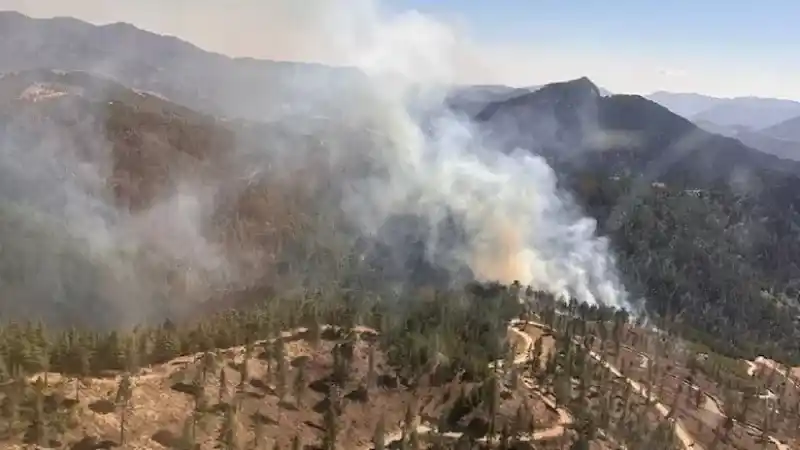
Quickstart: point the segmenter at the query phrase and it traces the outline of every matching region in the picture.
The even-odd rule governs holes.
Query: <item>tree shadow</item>
[[[116,442],[109,440],[101,440],[95,436],[87,436],[75,443],[70,446],[70,450],[109,450],[118,447],[118,444]]]
[[[106,399],[102,399],[93,402],[89,404],[89,409],[94,412],[98,414],[110,414],[116,412],[116,405],[111,401]]]

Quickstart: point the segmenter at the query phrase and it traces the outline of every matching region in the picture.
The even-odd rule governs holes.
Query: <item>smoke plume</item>
[[[171,185],[164,188],[144,207],[136,209],[121,205],[113,188],[120,152],[107,137],[112,94],[105,85],[89,86],[93,78],[46,72],[4,75],[2,83],[14,97],[9,98],[0,115],[0,268],[5,312],[10,316],[38,317],[52,322],[104,325],[134,324],[164,317],[165,311],[177,312],[188,307],[187,298],[208,296],[211,289],[227,285],[233,268],[223,250],[204,231],[210,220],[216,186],[188,176],[176,174]],[[165,149],[166,145],[142,130],[142,138],[155,154]],[[168,164],[156,170],[169,171]]]
[[[69,322],[129,324],[192,311],[198,302],[224,296],[225,292],[266,285],[278,289],[318,285],[343,276],[342,255],[359,253],[362,263],[375,257],[403,272],[423,260],[425,269],[463,278],[465,273],[480,280],[521,283],[588,303],[630,307],[605,239],[595,236],[595,222],[583,215],[566,193],[558,191],[555,174],[543,159],[523,149],[506,154],[491,147],[472,122],[445,107],[447,87],[454,84],[458,62],[475,55],[456,28],[414,11],[389,15],[371,0],[351,0],[319,3],[313,14],[304,15],[309,34],[353,70],[331,80],[332,72],[314,71],[289,81],[302,85],[303,97],[285,103],[268,124],[226,123],[237,135],[217,146],[225,150],[207,160],[191,154],[167,156],[174,148],[162,125],[135,130],[140,144],[133,157],[116,147],[131,137],[108,137],[113,94],[46,84],[32,85],[11,101],[22,102],[0,116],[0,216],[3,289],[13,301],[12,315],[38,315]],[[142,182],[119,175],[120,154],[138,160],[158,185],[151,193]],[[149,198],[139,205],[120,204],[119,189]],[[111,58],[93,69],[117,71],[134,63]],[[67,318],[68,303],[90,306]],[[39,306],[43,297],[57,305],[43,312]],[[51,109],[49,115],[39,115],[38,104]],[[98,101],[111,105],[99,112],[94,109]]]
[[[521,149],[508,155],[486,146],[472,124],[442,107],[447,85],[453,85],[455,61],[467,52],[455,29],[416,12],[385,16],[373,1],[355,1],[349,7],[331,10],[320,28],[330,33],[328,41],[338,43],[339,58],[367,74],[367,105],[348,104],[348,108],[366,107],[364,127],[384,136],[383,144],[369,149],[369,157],[376,163],[371,176],[349,181],[353,186],[343,203],[349,217],[355,217],[364,234],[376,236],[383,225],[395,215],[410,215],[424,220],[431,230],[439,230],[446,219],[455,217],[464,234],[461,245],[441,251],[442,237],[432,233],[426,243],[426,256],[442,266],[466,265],[478,279],[509,283],[515,280],[560,295],[577,297],[580,301],[629,307],[626,292],[618,280],[606,240],[595,236],[595,221],[582,216],[569,197],[556,188],[556,176],[544,160]],[[340,157],[353,159],[362,156],[346,153]]]

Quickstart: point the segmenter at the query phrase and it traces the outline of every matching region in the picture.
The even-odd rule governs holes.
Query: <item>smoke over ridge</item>
[[[287,243],[316,241],[318,250],[334,254],[352,249],[362,239],[381,242],[400,261],[411,254],[407,225],[392,229],[398,217],[411,217],[425,229],[410,240],[422,240],[424,259],[451,274],[461,274],[466,267],[477,279],[520,283],[590,303],[631,307],[605,240],[596,236],[594,220],[584,217],[566,193],[558,191],[555,174],[543,159],[522,149],[509,153],[498,152],[468,120],[443,106],[448,86],[453,84],[458,59],[470,56],[469,46],[454,28],[414,11],[390,16],[371,0],[323,3],[303,24],[361,75],[335,88],[321,75],[298,77],[308,96],[283,106],[286,113],[267,124],[274,132],[254,146],[242,144],[244,137],[220,145],[228,150],[201,164],[187,154],[161,161],[171,180],[145,205],[131,210],[119,205],[106,181],[117,176],[110,152],[112,144],[94,118],[81,116],[83,96],[57,95],[56,88],[37,86],[42,103],[58,101],[61,117],[80,137],[68,138],[59,127],[40,121],[35,141],[28,133],[25,114],[10,119],[0,137],[0,206],[27,222],[19,229],[5,223],[6,242],[16,249],[6,254],[23,256],[6,274],[20,273],[36,279],[18,282],[16,303],[23,311],[29,299],[45,296],[64,304],[72,297],[91,298],[113,307],[109,314],[133,323],[159,316],[165,309],[177,313],[192,309],[196,301],[215,297],[221,291],[248,287],[294,253],[299,267],[317,256]],[[270,212],[220,220],[220,212],[259,183],[270,185],[254,208]],[[214,227],[224,228],[226,236],[255,235],[262,246],[233,245],[215,235]],[[168,145],[153,132],[142,130],[141,140],[158,158]],[[309,264],[305,278],[338,276],[337,268],[321,268]],[[301,211],[307,219],[279,221],[277,216]],[[36,97],[28,90],[24,99],[35,115]],[[34,242],[19,239],[35,228]],[[274,284],[290,284],[274,277]]]
[[[363,43],[346,49],[353,54],[350,60],[370,77],[371,88],[381,104],[379,128],[385,130],[392,142],[380,151],[388,167],[388,176],[378,180],[372,179],[349,199],[348,210],[368,219],[362,223],[370,233],[391,214],[406,212],[426,219],[433,226],[443,219],[443,211],[448,211],[460,219],[467,236],[465,246],[456,250],[455,260],[467,264],[477,278],[509,283],[514,280],[557,294],[572,295],[585,302],[628,307],[627,294],[618,280],[606,240],[596,237],[594,220],[581,216],[569,197],[557,190],[555,174],[542,158],[520,150],[506,155],[486,146],[470,123],[441,108],[443,91],[437,87],[450,85],[454,78],[452,61],[459,54],[459,37],[453,29],[413,11],[384,21],[373,4],[363,2],[366,25],[353,28],[354,37],[345,41]],[[420,127],[421,119],[408,112],[408,104],[434,111],[435,117],[427,119],[427,130]]]

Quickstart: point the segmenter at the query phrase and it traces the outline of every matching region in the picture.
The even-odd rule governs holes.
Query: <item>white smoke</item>
[[[87,114],[89,101],[78,91],[41,99],[21,98],[12,114],[4,116],[0,140],[0,234],[2,285],[20,316],[38,315],[48,320],[78,321],[97,324],[133,324],[167,315],[187,306],[186,297],[207,297],[210,288],[225,285],[231,270],[223,251],[204,236],[204,228],[209,222],[215,188],[186,177],[176,176],[171,189],[165,189],[145,208],[131,210],[119,204],[112,187],[115,182],[113,144],[105,138],[105,114]],[[71,304],[92,309],[78,312],[82,317],[59,317],[60,311],[42,305]],[[38,117],[39,106],[49,114]]]
[[[109,307],[108,320],[89,316],[90,322],[115,322],[115,315],[133,323],[178,312],[214,295],[217,290],[242,287],[288,260],[297,265],[306,248],[287,258],[293,243],[316,240],[335,260],[354,239],[349,228],[341,232],[328,224],[337,220],[314,209],[326,202],[339,206],[360,234],[382,239],[381,229],[399,214],[417,217],[436,231],[453,216],[465,235],[457,245],[435,231],[427,238],[427,257],[452,272],[466,265],[480,280],[514,281],[590,303],[629,307],[605,240],[595,236],[595,222],[583,216],[566,194],[557,191],[555,174],[544,160],[522,149],[507,155],[486,145],[472,124],[442,107],[447,89],[458,77],[459,60],[474,57],[471,47],[453,27],[414,11],[388,16],[371,0],[326,1],[313,14],[303,15],[304,25],[336,58],[366,74],[363,84],[338,91],[320,75],[300,77],[294,82],[311,84],[320,94],[285,105],[289,114],[269,127],[280,131],[255,148],[244,145],[231,150],[229,160],[211,162],[215,175],[209,178],[197,165],[183,174],[167,161],[155,161],[156,169],[169,171],[169,181],[145,207],[128,210],[109,186],[121,182],[136,190],[136,180],[116,180],[110,140],[105,139],[103,124],[77,118],[30,133],[33,115],[12,120],[7,132],[0,137],[0,206],[26,219],[24,226],[9,225],[11,214],[0,218],[8,230],[2,244],[14,246],[20,261],[3,261],[3,275],[16,280],[19,306],[32,305],[44,298]],[[266,182],[255,214],[240,221],[236,210],[228,219],[234,234],[257,234],[262,247],[254,251],[230,245],[208,235],[220,202],[236,198],[242,186]],[[138,129],[151,155],[173,152],[175,148]],[[29,242],[22,238],[32,226],[40,233]],[[321,200],[315,196],[328,188],[335,193]],[[318,279],[334,276],[322,268]],[[327,107],[314,109],[315,99]]]
[[[370,97],[368,126],[378,131],[388,142],[373,151],[385,175],[366,178],[352,189],[343,205],[351,217],[357,217],[365,233],[374,235],[393,214],[410,214],[424,219],[434,226],[449,213],[459,217],[467,234],[467,246],[458,250],[457,259],[471,268],[480,279],[510,282],[514,280],[559,295],[572,296],[584,302],[629,307],[626,291],[619,281],[606,240],[595,235],[595,221],[581,215],[569,197],[558,191],[555,174],[542,158],[520,150],[507,155],[483,145],[473,125],[441,108],[445,85],[453,85],[455,62],[464,52],[460,37],[454,28],[414,11],[392,16],[382,14],[377,4],[367,0],[356,0],[338,6],[327,15],[323,27],[342,54],[337,56],[367,74]],[[410,111],[432,111],[438,112],[425,120]]]

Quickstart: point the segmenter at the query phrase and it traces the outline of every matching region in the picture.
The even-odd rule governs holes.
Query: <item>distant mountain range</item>
[[[486,131],[488,139],[507,151],[517,148],[529,149],[546,157],[554,166],[567,170],[605,170],[610,175],[642,174],[653,181],[673,181],[683,186],[704,187],[729,180],[745,172],[760,170],[783,172],[797,170],[797,165],[750,148],[738,140],[707,131],[656,103],[638,95],[617,95],[603,96],[598,88],[586,77],[572,81],[549,84],[535,91],[488,103],[475,117]]]
[[[43,69],[92,72],[110,78],[137,91],[157,94],[192,109],[224,118],[260,121],[292,114],[330,116],[345,114],[340,99],[346,89],[358,90],[362,74],[352,69],[229,57],[208,52],[176,38],[157,35],[123,23],[97,26],[71,18],[33,19],[14,12],[0,12],[0,73]],[[644,141],[650,149],[658,141],[661,147],[678,146],[680,152],[693,153],[701,147],[708,149],[695,155],[714,167],[731,169],[731,164],[752,163],[745,146],[730,138],[735,138],[754,148],[783,158],[800,159],[800,143],[793,140],[791,117],[800,116],[800,103],[784,100],[748,98],[722,99],[694,94],[655,93],[647,98],[665,106],[677,116],[638,96],[615,96],[584,78],[570,82],[520,88],[501,86],[463,86],[454,88],[447,101],[451,107],[490,125],[496,131],[525,115],[530,116],[530,122],[514,124],[520,129],[536,130],[536,141],[504,131],[505,147],[518,138],[518,144],[551,152],[557,147],[560,164],[569,159],[587,162],[596,157],[609,162],[620,148]],[[526,104],[520,116],[505,113]],[[663,137],[661,126],[669,126],[671,136]],[[554,127],[550,121],[558,119],[566,128]],[[724,147],[727,161],[716,160]],[[686,167],[692,172],[705,165],[694,164]],[[588,160],[581,150],[592,149]],[[678,116],[694,121],[699,128]]]
[[[800,102],[789,100],[753,97],[720,98],[691,93],[672,93],[663,91],[647,95],[648,98],[666,107],[675,113],[694,121],[705,121],[724,127],[745,127],[753,131],[765,129],[790,119],[800,116]]]
[[[148,92],[156,92],[188,107],[224,117],[259,120],[294,111],[320,110],[324,104],[330,105],[331,95],[339,98],[342,85],[354,86],[359,80],[357,71],[313,64],[282,62],[230,57],[205,51],[185,41],[144,31],[125,23],[97,26],[72,18],[34,19],[15,12],[0,12],[0,73],[45,68],[93,72],[113,79],[133,89]]]
[[[777,139],[781,139],[791,141],[800,142],[800,116],[798,116],[784,121],[761,131],[761,132]]]
[[[800,160],[800,102],[789,100],[752,97],[720,98],[691,93],[656,92],[647,97],[690,120],[709,131],[738,139],[747,145],[767,153],[773,154],[782,158]]]

